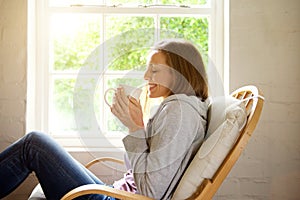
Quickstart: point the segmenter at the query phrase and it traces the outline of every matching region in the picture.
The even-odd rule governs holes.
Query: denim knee
[[[50,137],[46,134],[42,132],[37,131],[33,131],[31,132],[30,132],[25,135],[26,139],[33,141],[33,140],[38,142],[41,141],[45,140],[46,139],[48,140]]]

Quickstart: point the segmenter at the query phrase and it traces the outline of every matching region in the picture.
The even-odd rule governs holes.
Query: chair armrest
[[[106,161],[111,162],[117,163],[123,165],[124,165],[124,161],[123,160],[110,157],[102,157],[94,159],[85,165],[86,168],[88,168],[96,163],[101,162],[108,162]]]
[[[86,185],[80,186],[72,190],[65,195],[63,196],[61,200],[71,200],[80,196],[86,195],[89,194],[100,194],[109,196],[120,199],[127,200],[153,200],[153,199],[148,197],[137,194],[132,193],[113,188],[112,188],[108,186],[96,184],[90,184]]]

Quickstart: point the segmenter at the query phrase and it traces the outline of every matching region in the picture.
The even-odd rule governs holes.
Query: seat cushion
[[[230,96],[225,98],[218,98],[212,101],[210,108],[210,117],[208,123],[208,131],[211,131],[203,143],[189,166],[183,176],[173,196],[173,199],[185,199],[189,197],[194,193],[205,178],[212,178],[214,174],[223,161],[237,139],[240,131],[246,123],[247,117],[245,106],[238,100]]]
[[[40,185],[39,183],[34,189],[31,194],[29,198],[27,199],[30,200],[46,200],[46,198]]]

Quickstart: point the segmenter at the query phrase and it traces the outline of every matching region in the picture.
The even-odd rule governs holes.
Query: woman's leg
[[[32,171],[34,171],[42,187],[46,197],[51,200],[59,199],[65,194],[72,189],[85,184],[103,184],[100,180],[93,175],[74,159],[59,145],[51,138],[45,134],[41,133],[33,132],[28,134],[13,144],[0,154],[0,198],[4,197],[14,190],[17,186],[21,184]],[[92,195],[97,199],[110,199],[109,197],[98,195]],[[84,199],[88,199],[86,196]]]

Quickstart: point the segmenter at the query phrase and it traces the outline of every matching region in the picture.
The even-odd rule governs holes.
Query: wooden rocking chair
[[[183,176],[177,187],[172,199],[180,199],[207,200],[212,198],[238,159],[243,150],[246,146],[259,120],[264,101],[264,98],[260,90],[254,86],[245,86],[233,92],[230,98],[235,100],[235,103],[231,104],[231,109],[229,112],[228,104],[225,109],[226,111],[225,115],[228,116],[227,124],[219,121],[218,128],[216,128],[202,145],[198,152]],[[65,195],[61,200],[70,200],[83,195],[92,194],[101,194],[114,197],[119,199],[138,200],[147,200],[151,198],[142,195],[130,193],[128,192],[101,185],[90,184],[90,185],[81,186],[72,190]],[[86,165],[87,168],[98,162],[116,162],[120,164],[124,164],[122,160],[111,158],[99,158],[92,161]],[[219,158],[217,155],[225,152],[223,148],[224,146],[228,146],[228,141],[231,143],[224,156]],[[223,140],[227,140],[226,145],[222,146]],[[217,166],[211,166],[212,161],[213,162],[217,163]],[[241,126],[237,128],[238,120]],[[228,131],[230,128],[230,133],[224,133],[224,131]],[[240,116],[241,110],[245,114]],[[232,107],[240,107],[239,109],[235,109]],[[214,140],[213,144],[208,140]],[[237,118],[241,116],[241,120]],[[228,139],[229,136],[233,137]],[[218,159],[221,161],[216,162]]]
[[[199,184],[196,188],[197,188],[187,199],[207,200],[212,198],[236,162],[245,147],[255,128],[259,120],[263,105],[264,98],[261,92],[257,87],[253,86],[245,86],[233,92],[231,96],[239,100],[244,103],[247,113],[247,120],[245,125],[239,133],[236,139],[228,153],[223,161],[211,178],[204,178]],[[74,189],[65,195],[61,200],[68,200],[73,199],[80,196],[88,194],[102,194],[114,197],[120,199],[127,199],[146,200],[151,198],[147,197],[137,194],[133,194],[125,191],[121,191],[110,187],[99,185],[93,185],[85,185]],[[113,161],[118,163],[123,164],[123,161],[110,158],[102,158],[98,159],[95,159],[86,166],[88,167],[92,165],[97,162],[108,161]],[[175,195],[173,199],[182,198]],[[184,181],[184,178],[180,181],[180,182]]]

